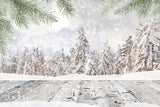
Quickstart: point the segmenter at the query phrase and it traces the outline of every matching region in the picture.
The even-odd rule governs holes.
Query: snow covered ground
[[[80,74],[75,74],[60,76],[54,77],[38,76],[25,75],[11,74],[8,73],[4,74],[6,73],[1,73],[0,76],[0,80],[160,80],[160,71],[148,71],[146,72],[142,72],[130,73],[122,75],[102,75],[92,76]]]
[[[121,107],[160,107],[159,105],[150,104],[144,103],[134,103],[130,104],[123,106]]]
[[[9,103],[0,103],[0,107],[38,107],[36,106],[41,107],[99,107],[96,105],[90,105],[79,103],[75,103],[61,102],[13,102]]]
[[[36,106],[41,107],[100,107],[96,105],[91,105],[79,103],[63,102],[10,102],[8,103],[0,103],[0,107],[38,107]],[[142,103],[132,103],[134,104],[129,104],[121,107],[160,107],[160,106],[152,104]]]

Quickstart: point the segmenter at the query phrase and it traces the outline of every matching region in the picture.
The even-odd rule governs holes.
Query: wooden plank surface
[[[43,83],[43,81],[28,81],[20,85],[18,85],[10,89],[5,91],[5,92],[0,93],[0,102],[10,102],[15,100],[20,97],[26,93],[30,91],[36,87]]]
[[[58,81],[54,81],[52,82],[49,81],[45,82],[32,90],[27,93],[26,93],[22,96],[21,96],[17,99],[15,100],[18,101],[45,101],[49,102],[55,95],[62,86],[63,82],[60,81],[56,82]]]
[[[58,90],[56,94],[52,100],[50,101],[63,101],[67,102],[71,101],[72,102],[76,102],[77,97],[79,94],[80,93],[76,94],[76,92],[79,86],[80,85],[78,81],[66,81],[63,86],[62,86],[60,90]]]
[[[71,102],[82,103],[86,103],[92,105],[98,105],[101,107],[119,107],[128,103],[141,102],[156,104],[160,105],[160,81],[1,81],[0,84],[0,102],[25,101],[43,101],[50,102],[54,101],[54,102],[58,101]]]
[[[103,92],[101,85],[100,87],[99,82],[93,81],[83,81],[82,84],[80,91],[80,93],[78,97],[78,102],[81,103],[87,103],[93,105],[98,105],[108,107],[108,102],[105,95],[104,90]]]
[[[159,104],[160,106],[160,95],[158,95],[158,91],[148,86],[145,82],[146,81],[135,81],[131,83],[132,82],[127,81],[125,82],[127,83],[123,82],[120,81],[119,83],[123,84],[124,88],[125,86],[127,90],[135,96],[137,97],[140,102],[150,103],[155,104]]]

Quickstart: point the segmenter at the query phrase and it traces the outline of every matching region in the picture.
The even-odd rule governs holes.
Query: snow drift
[[[124,106],[121,107],[160,107],[159,105],[152,104],[144,103],[131,103],[133,104],[128,104]]]
[[[75,103],[71,102],[73,103],[65,102],[10,102],[8,103],[0,103],[0,107],[38,107],[36,106],[41,107],[100,107],[96,105],[92,105],[77,103]]]
[[[13,74],[5,73],[1,73],[0,76],[0,80],[160,80],[160,71],[149,71],[145,72],[140,72],[130,73],[122,75],[100,75],[92,76],[81,74],[75,74],[60,76],[55,77],[47,76],[49,77],[45,76],[39,76],[23,75]]]
[[[0,103],[0,107],[38,107],[36,106],[41,107],[54,107],[52,106],[57,107],[100,107],[97,105],[91,105],[79,103],[67,102],[11,102],[7,103]],[[142,103],[134,103],[132,104],[128,104],[124,106],[121,107],[160,107],[160,106],[152,104]]]

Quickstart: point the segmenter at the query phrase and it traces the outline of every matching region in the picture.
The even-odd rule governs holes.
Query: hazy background
[[[26,30],[17,28],[16,27],[15,32],[12,36],[13,40],[8,46],[8,53],[12,53],[12,54],[17,52],[17,50],[21,50],[25,47],[29,47],[30,48],[35,47],[39,47],[48,57],[53,55],[53,53],[59,51],[63,48],[64,48],[66,54],[69,54],[70,48],[74,47],[75,45],[76,39],[78,35],[76,34],[76,30],[78,26],[84,26],[86,33],[86,35],[89,41],[92,50],[98,50],[100,51],[104,42],[108,42],[114,52],[116,52],[120,43],[121,45],[125,39],[129,36],[135,34],[136,29],[138,22],[138,21],[137,17],[133,14],[122,16],[116,16],[111,13],[106,15],[102,15],[101,12],[102,12],[102,8],[99,4],[99,6],[91,5],[87,6],[82,4],[75,3],[74,5],[76,8],[76,13],[75,17],[68,18],[61,16],[58,12],[57,14],[59,17],[59,22],[51,25],[42,24],[38,25],[30,25],[30,28]]]

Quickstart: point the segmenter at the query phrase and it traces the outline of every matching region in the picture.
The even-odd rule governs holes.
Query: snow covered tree
[[[119,50],[117,52],[117,56],[115,58],[115,64],[114,62],[115,72],[113,73],[118,74],[123,74],[124,66],[123,60],[122,51],[120,45],[119,46]]]
[[[72,51],[75,53],[71,53],[75,55],[71,56],[72,58],[73,56],[71,67],[71,72],[74,73],[84,73],[85,71],[85,66],[87,62],[87,58],[89,53],[89,46],[88,41],[85,35],[83,27],[80,27],[77,32],[78,32],[79,37],[78,35],[76,46],[74,50]]]
[[[29,50],[28,48],[24,48],[26,49],[22,52],[18,54],[17,61],[16,73],[20,74],[31,75],[44,75],[44,58],[43,53],[37,48],[32,49],[34,50]]]
[[[58,71],[57,66],[58,66],[56,61],[52,59],[50,60],[46,62],[45,61],[44,67],[45,75],[48,76],[56,76],[57,71],[58,73],[57,69]]]
[[[154,57],[154,61],[156,61],[152,64],[154,65],[153,69],[155,69],[160,70],[160,46],[158,46],[154,48],[154,54],[155,52]]]
[[[68,72],[72,73],[71,72],[70,69],[74,69],[72,68],[76,66],[74,64],[75,58],[75,52],[76,54],[75,50],[76,52],[75,48],[71,48],[70,53],[70,65],[71,63],[69,70],[68,68]]]
[[[6,57],[5,56],[1,56],[0,59],[0,72],[2,73],[6,73],[8,69],[7,60],[6,62]]]
[[[25,50],[22,52],[18,52],[17,62],[17,66],[16,73],[21,74],[25,74],[27,70],[27,57],[29,53],[28,54],[29,51],[26,47]]]
[[[57,64],[55,66],[55,70],[54,68],[55,74],[56,75],[58,76],[59,75],[64,75],[66,71],[68,64],[66,62],[66,58],[63,47],[61,51],[62,52],[58,53],[60,54],[55,57],[55,60]]]
[[[60,59],[63,63],[65,62],[65,58],[64,49],[62,47]]]
[[[23,54],[18,51],[17,55],[18,53],[17,62],[17,67],[16,72],[17,74],[21,74],[23,71],[23,66],[24,58],[24,54],[22,55]]]
[[[44,68],[44,57],[42,52],[37,48],[33,50],[34,60],[33,58],[35,69],[35,74],[38,75],[44,75],[44,71],[45,73]]]
[[[151,22],[145,26],[144,25],[144,30],[142,32],[142,36],[141,34],[142,38],[141,37],[140,41],[138,45],[137,56],[136,56],[137,58],[135,64],[135,71],[146,71],[153,70],[154,66],[155,58],[154,58],[156,51],[154,50],[160,46],[160,44],[159,39],[160,41],[159,33],[160,33],[156,28],[156,24],[155,19],[151,19]]]
[[[100,55],[99,68],[98,66],[99,70],[99,74],[102,75],[111,75],[114,71],[114,57],[111,50],[109,46],[105,43],[103,49],[102,53]]]
[[[98,61],[97,56],[98,58],[97,53],[93,52],[90,52],[90,54],[86,65],[86,69],[85,74],[88,75],[98,75]]]
[[[124,45],[122,47],[121,52],[122,58],[124,65],[124,72],[123,70],[124,73],[129,72],[131,72],[133,66],[132,65],[132,58],[131,51],[133,43],[132,38],[132,36],[129,36],[127,40],[126,40]]]
[[[25,75],[31,74],[33,72],[29,70],[31,70],[30,66],[31,68],[30,62],[31,64],[32,59],[31,58],[31,54],[29,49],[27,48],[26,48],[23,53],[22,57],[24,58],[20,60],[23,60],[21,64],[22,64],[22,71],[21,72]]]
[[[71,63],[71,59],[69,55],[67,55],[66,57],[65,55],[65,60],[63,66],[64,64],[64,74],[67,75],[65,74],[70,74],[69,70],[70,68]]]
[[[12,56],[8,57],[10,58],[8,61],[8,66],[9,70],[8,68],[7,73],[16,73],[17,65],[17,56]]]

